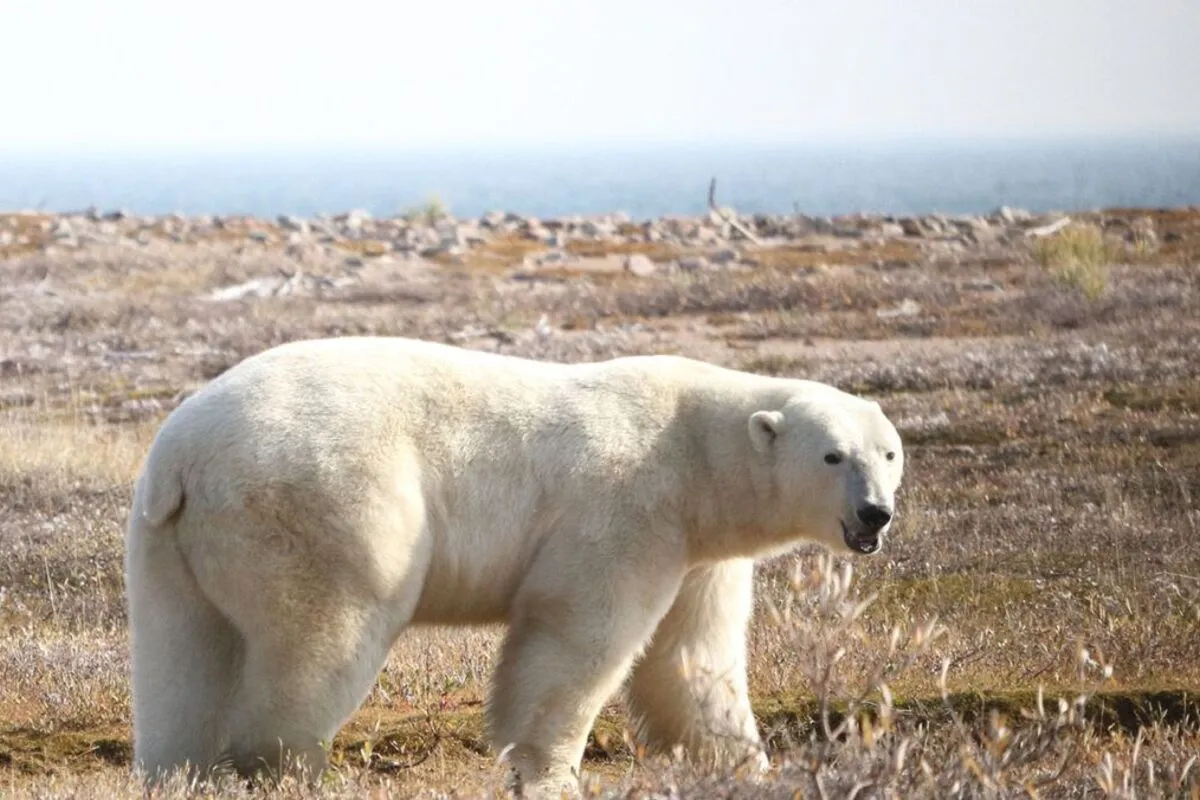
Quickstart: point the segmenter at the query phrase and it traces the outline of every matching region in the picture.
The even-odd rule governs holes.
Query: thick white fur
[[[679,745],[698,758],[766,767],[747,694],[745,666],[753,560],[807,540],[846,552],[841,525],[855,526],[855,510],[867,501],[890,507],[902,473],[901,442],[877,405],[814,382],[755,376],[676,357],[639,357],[576,365],[542,363],[399,338],[344,338],[286,344],[246,360],[185,401],[161,427],[137,484],[127,536],[126,571],[132,643],[135,763],[152,777],[186,765],[195,775],[224,762],[244,773],[293,761],[318,770],[325,764],[323,747],[367,694],[397,636],[410,623],[509,623],[488,709],[489,730],[497,751],[505,748],[525,793],[574,792],[586,736],[602,704],[627,680],[627,696],[639,735],[657,749]],[[832,451],[845,457],[837,466],[822,460]]]

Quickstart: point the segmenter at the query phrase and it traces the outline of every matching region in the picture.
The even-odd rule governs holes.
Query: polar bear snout
[[[887,507],[875,504],[868,504],[859,508],[856,513],[857,518],[865,527],[868,533],[876,534],[889,524],[893,515],[893,511]]]
[[[895,514],[890,507],[873,503],[869,503],[856,508],[855,519],[848,525],[844,520],[841,525],[843,541],[850,550],[865,555],[872,555],[881,550],[883,536]]]

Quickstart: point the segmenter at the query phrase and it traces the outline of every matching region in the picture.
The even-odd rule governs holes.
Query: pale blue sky
[[[603,3],[538,0],[332,1],[0,0],[0,150],[314,146],[403,146],[812,139],[1200,132],[1200,0],[827,0],[821,3],[777,0],[607,0]]]

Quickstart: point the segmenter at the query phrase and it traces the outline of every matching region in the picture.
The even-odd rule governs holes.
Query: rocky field
[[[626,737],[622,707],[615,700],[598,724],[584,764],[596,792],[625,796],[1200,797],[1200,316],[1200,209],[1112,209],[1044,215],[1004,207],[987,216],[749,216],[718,208],[703,217],[634,220],[622,215],[540,220],[501,212],[459,220],[432,204],[392,220],[352,212],[318,219],[154,216],[102,211],[0,214],[0,788],[5,797],[132,796],[121,539],[131,481],[158,422],[186,395],[242,358],[273,344],[305,337],[357,334],[409,335],[538,358],[592,360],[630,353],[680,353],[751,371],[820,379],[877,398],[902,430],[910,456],[896,533],[877,558],[842,563],[808,550],[761,566],[751,661],[751,684],[776,771],[761,785],[645,758]],[[474,796],[502,791],[504,774],[482,742],[481,704],[498,634],[484,629],[415,631],[400,641],[367,704],[333,745],[336,766],[319,791],[287,784],[274,792],[285,796]],[[230,796],[258,793],[230,784]]]

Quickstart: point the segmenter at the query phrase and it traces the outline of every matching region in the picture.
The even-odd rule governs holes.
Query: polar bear
[[[746,650],[754,561],[809,541],[846,553],[874,554],[889,528],[903,468],[902,440],[877,404],[817,382],[760,376],[674,356],[636,356],[595,363],[548,363],[399,337],[349,337],[292,342],[249,357],[188,398],[163,422],[137,480],[126,538],[125,564],[130,632],[135,765],[152,781],[179,767],[202,777],[214,768],[274,774],[284,765],[318,771],[326,764],[325,745],[365,698],[398,635],[409,625],[507,623],[486,711],[489,735],[525,795],[575,794],[586,737],[601,706],[623,686],[636,733],[653,750],[677,748],[709,763],[768,769],[747,693]]]

